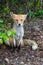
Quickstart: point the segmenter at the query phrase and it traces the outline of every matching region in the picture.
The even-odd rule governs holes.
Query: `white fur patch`
[[[38,49],[38,45],[37,44],[33,44],[35,45],[32,45],[32,50],[34,50]]]
[[[10,46],[10,42],[8,41],[6,41],[6,44]]]
[[[13,40],[14,44],[14,46],[16,46],[16,42],[14,38]]]

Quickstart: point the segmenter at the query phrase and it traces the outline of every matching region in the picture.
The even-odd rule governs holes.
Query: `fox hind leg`
[[[23,39],[20,39],[19,44],[22,48],[24,46]]]

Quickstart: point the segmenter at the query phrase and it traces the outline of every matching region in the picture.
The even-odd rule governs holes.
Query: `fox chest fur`
[[[22,24],[21,26],[15,25],[13,29],[16,30],[17,35],[13,37],[17,40],[21,40],[19,39],[23,38],[24,34],[24,29]]]

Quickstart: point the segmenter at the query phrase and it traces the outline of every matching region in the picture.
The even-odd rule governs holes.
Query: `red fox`
[[[12,38],[10,38],[10,40],[5,43],[9,45],[10,45],[10,44],[11,43],[11,44],[12,45],[17,46],[15,45],[20,46],[18,45],[22,46],[23,44],[23,40],[24,32],[24,28],[23,25],[25,18],[26,20],[27,14],[15,14],[12,12],[10,12],[10,14],[13,20],[14,20],[13,29],[11,30],[15,30],[17,34],[17,35],[14,36],[14,34]],[[13,42],[12,44],[11,41],[12,42]],[[16,42],[17,42],[17,43],[16,44]]]
[[[14,45],[14,47],[17,45],[18,46],[20,45],[20,46],[24,46],[25,43],[27,44],[27,42],[28,42],[28,44],[32,45],[32,49],[35,50],[38,48],[38,45],[36,44],[37,43],[31,40],[28,39],[28,41],[27,40],[25,40],[26,42],[25,43],[23,43],[23,36],[24,36],[24,27],[23,27],[23,24],[27,16],[27,14],[15,14],[13,12],[10,12],[10,14],[13,20],[14,20],[13,29],[12,30],[15,30],[17,32],[17,35],[15,36],[13,35],[13,37],[12,38],[11,37],[9,41],[7,41],[7,44],[10,45],[11,42],[12,47]],[[10,41],[10,42],[9,41]],[[12,43],[13,42],[13,43]],[[17,42],[17,43],[16,42]]]

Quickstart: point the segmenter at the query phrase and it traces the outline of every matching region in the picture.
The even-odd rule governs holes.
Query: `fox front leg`
[[[23,39],[24,38],[20,39],[19,44],[21,47],[24,46]]]
[[[8,39],[5,43],[6,43],[6,45],[10,46],[10,43]]]
[[[13,39],[14,47],[16,47],[16,41],[14,37]]]

